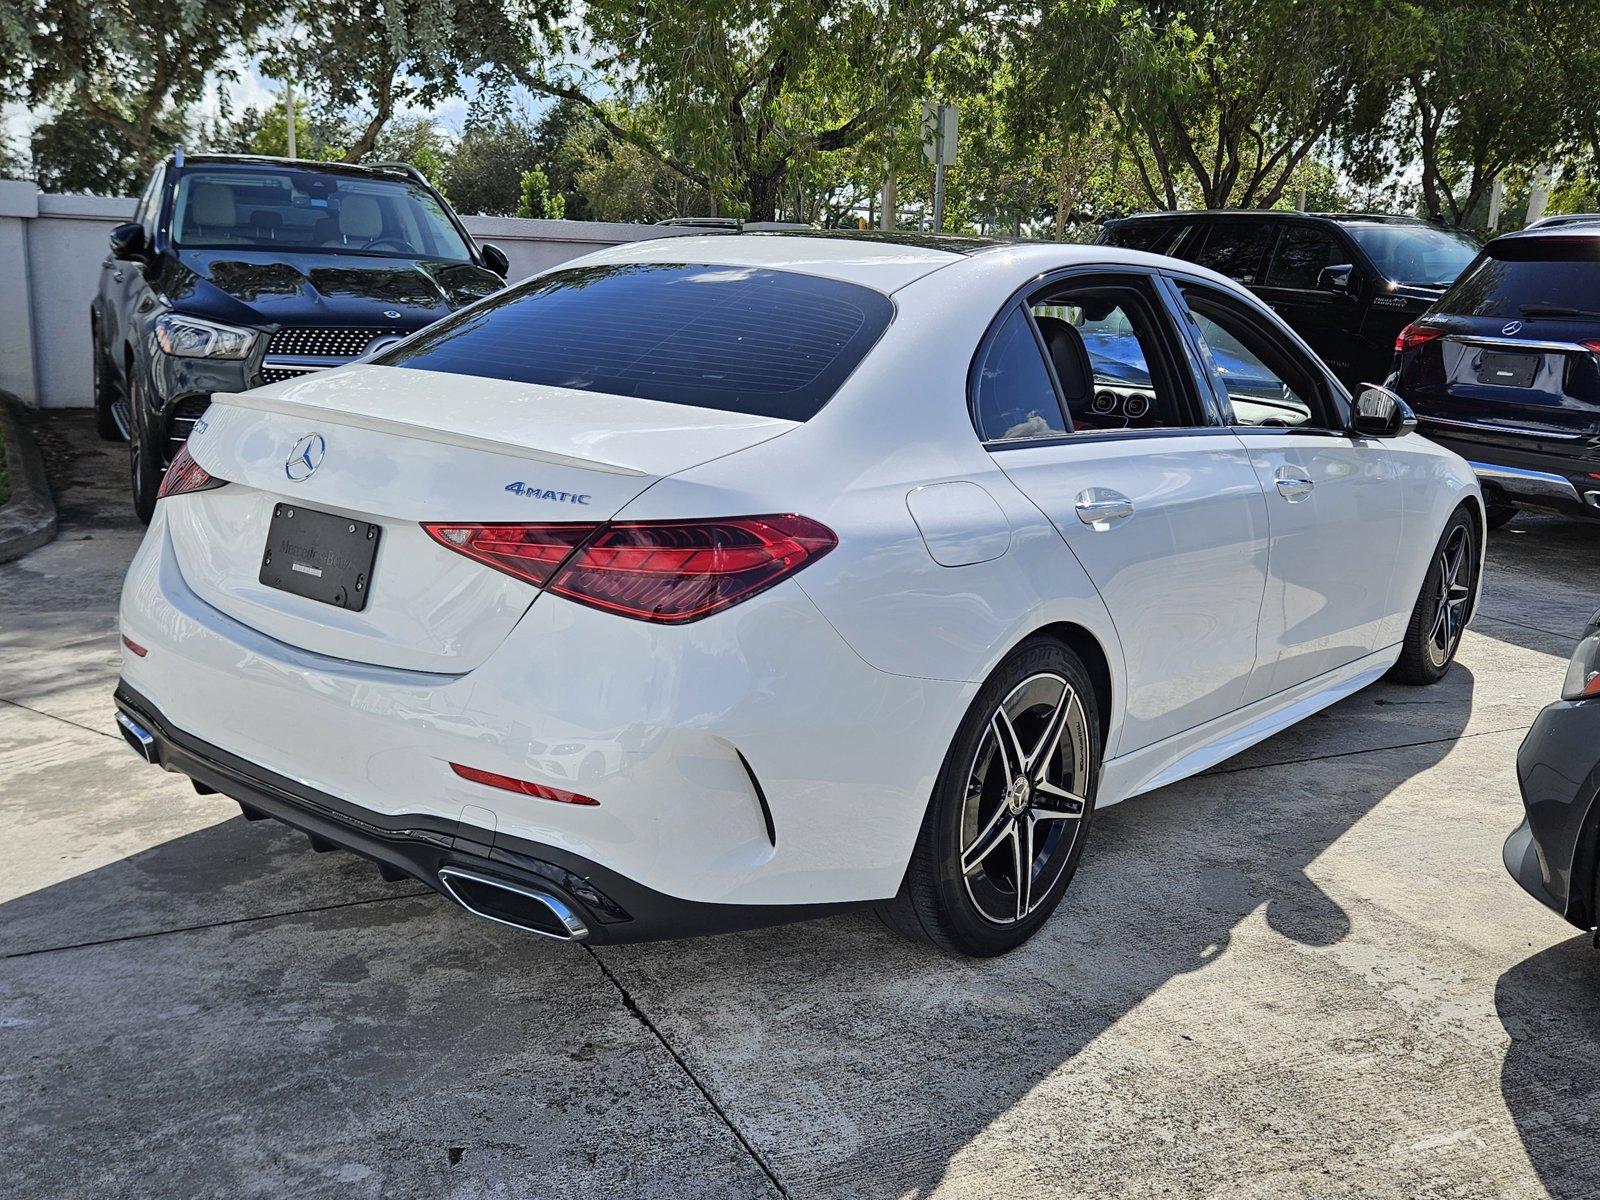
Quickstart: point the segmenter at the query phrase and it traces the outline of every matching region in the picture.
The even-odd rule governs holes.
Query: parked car
[[[1378,387],[1350,400],[1300,338],[1245,289],[1209,271],[1117,248],[746,234],[634,242],[563,265],[455,314],[368,361],[215,400],[173,465],[122,594],[118,723],[140,755],[268,815],[451,895],[474,913],[558,938],[623,941],[753,925],[875,904],[895,928],[956,953],[992,956],[1024,942],[1056,908],[1082,854],[1094,810],[1200,771],[1386,674],[1425,684],[1445,675],[1476,600],[1484,534],[1479,486],[1459,457],[1414,434],[1404,402]]]
[[[1214,269],[1254,290],[1318,353],[1350,391],[1386,377],[1398,331],[1425,311],[1471,261],[1480,243],[1469,233],[1418,219],[1364,214],[1317,214],[1265,211],[1196,211],[1144,214],[1108,223],[1101,242],[1170,255]]]
[[[497,247],[477,245],[448,205],[416,169],[405,165],[354,166],[230,155],[183,155],[180,151],[157,167],[138,203],[133,221],[113,229],[91,314],[95,404],[101,436],[129,440],[133,501],[141,520],[149,521],[162,475],[214,393],[298,378],[369,353],[502,286],[509,262]]]
[[[1415,408],[1423,433],[1468,458],[1482,481],[1492,528],[1506,522],[1522,507],[1600,518],[1600,225],[1570,225],[1508,234],[1491,241],[1449,292],[1424,316],[1397,337],[1390,384]]]
[[[1504,845],[1503,859],[1510,874],[1528,893],[1586,932],[1600,924],[1600,862],[1596,844],[1600,841],[1600,615],[1597,611],[1572,656],[1560,699],[1545,707],[1536,718],[1519,750],[1516,767],[1526,816]]]

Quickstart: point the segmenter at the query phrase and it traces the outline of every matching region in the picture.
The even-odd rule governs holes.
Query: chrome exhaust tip
[[[545,891],[460,867],[446,865],[439,870],[438,876],[447,893],[473,915],[539,935],[562,941],[585,940],[589,935],[588,927],[566,902]]]
[[[120,709],[115,716],[121,734],[133,750],[145,761],[152,764],[156,763],[156,755],[154,738],[144,727],[130,717]]]

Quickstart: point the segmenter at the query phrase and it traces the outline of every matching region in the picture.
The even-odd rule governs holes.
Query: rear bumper
[[[668,896],[568,851],[430,814],[387,816],[354,805],[244,760],[172,726],[149,700],[121,681],[113,697],[127,737],[144,742],[141,754],[154,764],[189,777],[201,787],[231,797],[252,818],[268,816],[307,834],[318,848],[339,847],[422,883],[456,901],[440,873],[474,873],[555,896],[580,916],[586,940],[599,944],[656,940],[759,927],[832,914],[860,907],[862,902],[803,905],[746,905],[701,903]]]
[[[1600,837],[1600,706],[1600,702],[1555,702],[1539,712],[1517,755],[1517,773],[1526,816],[1505,842],[1502,859],[1509,873],[1531,895],[1581,929],[1592,929],[1597,923],[1595,887],[1597,841]]]
[[[1463,434],[1423,418],[1421,433],[1465,458],[1480,480],[1487,504],[1499,502],[1571,515],[1600,518],[1600,479],[1590,474],[1600,471],[1600,454],[1580,453],[1583,443],[1576,443],[1570,452],[1519,444],[1508,437],[1497,439],[1488,431]]]

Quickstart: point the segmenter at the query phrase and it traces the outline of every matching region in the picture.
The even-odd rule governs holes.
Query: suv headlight
[[[1596,613],[1596,620],[1592,622],[1571,658],[1563,687],[1562,698],[1569,701],[1600,698],[1600,613]]]
[[[256,332],[176,314],[166,314],[155,321],[154,332],[158,345],[166,354],[182,357],[238,360],[248,357],[257,336]]]

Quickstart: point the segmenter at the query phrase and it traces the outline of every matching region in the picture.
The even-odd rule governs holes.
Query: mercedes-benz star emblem
[[[389,319],[394,320],[399,319],[402,315],[400,311],[391,309],[383,311],[383,316]]]
[[[1505,324],[1500,331],[1502,335],[1510,336],[1518,333],[1524,328],[1524,322],[1516,319]]]
[[[314,474],[323,461],[326,445],[322,435],[315,433],[309,433],[296,442],[285,463],[286,477],[293,482],[303,482]]]

